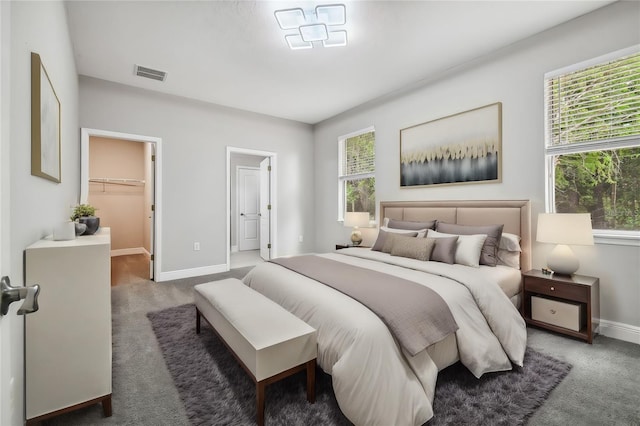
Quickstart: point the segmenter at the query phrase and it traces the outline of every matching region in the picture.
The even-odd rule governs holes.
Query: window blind
[[[343,177],[366,174],[375,172],[375,141],[374,132],[369,132],[360,135],[348,138],[344,140],[344,150],[342,158],[341,175]]]
[[[545,77],[545,91],[547,146],[560,146],[581,143],[604,141],[614,141],[640,135],[640,53],[636,52],[628,55],[579,70]]]

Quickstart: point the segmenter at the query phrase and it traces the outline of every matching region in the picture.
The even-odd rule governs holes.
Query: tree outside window
[[[549,170],[549,210],[562,213],[591,213],[593,228],[601,230],[640,231],[640,54],[637,47],[591,61],[588,65],[579,65],[567,70],[551,73],[545,77],[546,111],[546,153]]]

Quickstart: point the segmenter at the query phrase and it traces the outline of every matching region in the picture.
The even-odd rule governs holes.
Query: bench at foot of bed
[[[307,400],[311,403],[315,403],[315,373],[317,353],[316,330],[265,296],[253,290],[237,279],[232,278],[194,286],[194,297],[196,308],[196,332],[200,333],[201,316],[206,320],[256,384],[256,398],[257,422],[260,426],[264,425],[264,406],[266,386],[298,372],[306,370],[307,378]]]

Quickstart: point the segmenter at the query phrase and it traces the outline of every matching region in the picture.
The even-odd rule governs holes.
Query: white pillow
[[[487,236],[486,234],[475,234],[471,235],[459,235],[456,245],[455,263],[473,267],[479,267],[479,263],[482,247]],[[454,234],[441,233],[433,230],[428,230],[427,237],[430,238],[443,238],[457,236]]]
[[[521,252],[520,240],[521,238],[517,235],[509,233],[504,233],[503,231],[500,241],[499,245],[499,249],[504,250],[515,252]]]
[[[415,230],[408,230],[393,228],[389,228],[385,226],[381,226],[380,229],[386,232],[393,233],[404,234],[408,234],[417,232],[417,238],[424,238],[427,232],[427,229]]]
[[[510,267],[516,269],[520,269],[520,251],[508,251],[510,250],[499,249],[497,253],[497,265],[502,265]]]

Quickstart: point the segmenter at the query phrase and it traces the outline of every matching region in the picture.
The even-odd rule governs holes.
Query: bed
[[[526,344],[526,326],[518,311],[521,288],[520,269],[529,270],[531,263],[530,205],[528,200],[507,200],[503,201],[449,201],[381,202],[379,242],[383,233],[392,241],[391,252],[361,248],[349,248],[318,255],[326,262],[383,273],[427,287],[444,300],[457,325],[457,330],[420,351],[410,351],[379,316],[359,302],[331,287],[276,263],[266,262],[255,267],[245,278],[245,283],[276,302],[318,330],[318,365],[332,377],[332,383],[338,404],[347,418],[356,425],[421,425],[434,416],[432,405],[438,372],[460,360],[477,378],[490,372],[511,370],[514,365],[522,365]],[[442,224],[441,230],[476,230],[488,226],[503,225],[499,243],[503,242],[505,236],[517,241],[517,248],[500,246],[495,249],[511,255],[511,260],[492,266],[426,261],[395,254],[395,249],[413,238],[425,237],[438,247],[438,238],[453,239],[452,234],[431,229],[419,236],[414,232],[400,228],[389,228],[390,225],[434,222],[433,229]],[[479,236],[474,232],[461,231],[456,241],[469,241]],[[345,274],[339,279],[347,282],[352,275]],[[456,250],[463,252],[459,243]]]

